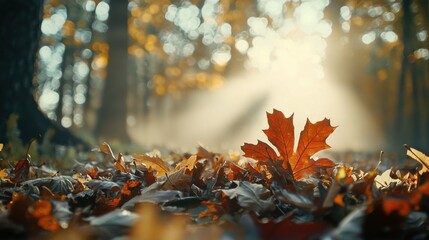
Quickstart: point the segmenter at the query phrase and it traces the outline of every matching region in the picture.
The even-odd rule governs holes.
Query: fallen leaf
[[[8,171],[7,173],[7,169],[4,169],[0,170],[0,179],[4,179],[9,176]]]
[[[55,176],[57,177],[52,177],[40,178],[26,181],[21,184],[24,185],[33,185],[37,187],[41,187],[44,186],[48,187],[51,192],[63,195],[66,195],[74,191],[74,186],[77,182],[76,180],[69,176]]]
[[[277,154],[276,153],[269,145],[262,141],[258,140],[258,142],[256,145],[247,143],[244,144],[241,148],[245,154],[242,156],[247,157],[260,161],[265,162],[269,160],[273,160],[277,158]]]
[[[420,163],[422,166],[422,170],[420,171],[420,175],[421,174],[425,172],[429,172],[429,156],[428,156],[416,149],[412,148],[407,145],[404,145],[404,146],[407,150],[407,155],[409,156]]]
[[[228,167],[226,170],[228,172],[227,176],[229,180],[242,180],[246,173],[246,169],[244,169],[232,162],[229,162]]]
[[[178,170],[182,168],[185,168],[191,171],[192,171],[193,167],[194,168],[197,161],[197,156],[195,155],[193,155],[186,160],[181,161],[176,167],[176,170]]]
[[[396,184],[398,184],[402,182],[400,179],[395,179],[391,177],[392,169],[388,169],[381,174],[382,175],[377,175],[374,180],[375,184],[376,184],[377,188],[386,187],[393,183]]]
[[[137,154],[133,154],[132,157],[135,161],[137,165],[141,165],[144,164],[147,168],[151,168],[155,170],[156,170],[156,175],[157,177],[162,176],[169,173],[170,169],[161,158],[157,157],[152,157],[144,155]]]
[[[366,196],[366,197],[370,203],[373,199],[373,195],[372,188],[374,181],[374,180],[377,175],[376,168],[372,171],[367,173],[363,178],[356,181],[352,183],[348,186],[349,191],[354,194],[362,196]]]
[[[315,161],[312,157],[315,153],[331,147],[326,142],[327,137],[337,128],[330,125],[330,120],[325,118],[324,120],[315,123],[311,123],[308,119],[304,128],[301,132],[300,137],[296,151],[294,153],[294,136],[293,115],[287,118],[278,110],[274,109],[272,114],[267,113],[269,128],[263,131],[270,142],[275,146],[278,151],[279,155],[266,143],[258,140],[257,145],[246,143],[241,147],[245,157],[249,157],[263,163],[269,160],[281,160],[283,168],[288,169],[290,168],[296,181],[312,175],[316,172],[316,168],[334,167],[337,164],[326,158]]]
[[[332,127],[329,120],[325,118],[324,120],[317,122],[313,124],[307,118],[307,121],[303,131],[301,133],[296,152],[291,159],[289,163],[290,163],[293,172],[296,179],[301,179],[305,177],[314,173],[314,167],[318,166],[323,167],[323,166],[330,167],[336,166],[333,162],[328,159],[319,160],[315,162],[311,157],[311,156],[320,151],[326,149],[331,148],[326,142],[327,137],[334,131],[336,127]]]
[[[140,192],[141,181],[129,179],[124,185],[122,189],[121,190],[121,205],[127,201],[129,200]]]
[[[115,157],[111,148],[109,144],[105,142],[99,146],[99,151],[107,155],[113,159],[115,159]]]
[[[45,201],[41,200],[43,201],[37,201],[33,203],[32,208],[31,215],[36,218],[40,218],[42,217],[49,216],[51,213],[52,209],[52,205],[49,201]]]
[[[27,159],[22,159],[18,161],[14,168],[14,176],[11,180],[15,182],[18,183],[25,181],[29,179],[30,169],[30,161],[26,158]]]
[[[0,152],[1,152],[4,146],[4,144],[0,143]]]
[[[69,205],[71,210],[74,211],[75,209],[82,208],[90,206],[92,206],[92,204],[94,204],[96,197],[96,192],[93,190],[84,190],[80,192],[69,197]]]
[[[131,172],[127,170],[119,161],[115,161],[114,164],[115,168],[120,171],[123,172],[127,173],[128,171],[128,173]]]
[[[200,203],[208,208],[198,214],[198,218],[208,218],[214,221],[217,221],[224,211],[221,204],[212,202],[213,201],[204,201]]]
[[[95,216],[99,216],[107,213],[111,211],[112,211],[118,207],[121,201],[121,195],[109,194],[109,196],[101,192],[97,192],[97,195],[95,201],[95,206],[96,206],[93,212],[94,217]]]
[[[40,189],[40,196],[41,200],[49,201],[50,200],[55,198],[56,197],[55,194],[53,194],[51,190],[45,186],[41,186]]]
[[[95,166],[93,166],[90,170],[86,169],[85,168],[85,173],[91,177],[93,179],[99,178],[98,177],[98,168]]]
[[[43,228],[44,230],[51,231],[56,231],[60,229],[61,228],[59,222],[57,218],[51,215],[47,215],[49,216],[44,216],[38,219],[37,223],[39,227]]]
[[[99,190],[104,191],[111,191],[118,192],[121,190],[121,186],[118,184],[117,183],[105,180],[92,180],[84,183],[87,186],[91,189],[95,191]]]
[[[169,174],[165,176],[165,181],[161,189],[166,190],[170,189],[181,190],[189,190],[192,182],[192,176],[189,175],[185,173],[185,168],[181,168],[181,169],[176,171],[176,172]]]
[[[300,207],[300,208],[311,209],[316,207],[314,203],[313,202],[312,198],[309,194],[299,193],[292,192],[282,188],[275,182],[274,181],[271,185],[271,189],[276,197],[278,199],[288,204],[289,204]]]
[[[283,113],[275,109],[274,109],[272,114],[267,113],[269,128],[263,131],[268,138],[269,141],[276,147],[279,152],[280,156],[282,156],[284,161],[289,161],[293,154],[294,146],[294,139],[295,141],[294,135],[293,114],[288,118],[285,117]]]
[[[334,199],[333,202],[338,205],[341,206],[345,206],[344,199],[344,194],[337,194]]]
[[[209,151],[202,146],[199,146],[197,150],[197,155],[198,159],[212,159],[215,155],[215,154]]]
[[[256,184],[245,181],[234,181],[237,185],[237,187],[232,189],[224,190],[220,190],[231,199],[236,198],[239,205],[244,208],[258,212],[262,212],[272,210],[275,208],[273,196],[271,195],[270,191],[260,184]]]

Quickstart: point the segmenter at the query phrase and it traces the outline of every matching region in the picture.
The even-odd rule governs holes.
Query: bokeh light
[[[164,143],[163,139],[155,135],[175,136],[179,139],[188,134],[164,126],[173,124],[178,112],[184,113],[192,107],[202,108],[206,105],[218,108],[206,103],[200,105],[191,103],[198,96],[210,96],[215,90],[233,95],[234,102],[245,101],[244,92],[252,92],[252,83],[257,82],[253,95],[258,96],[258,91],[272,91],[264,104],[274,105],[273,98],[280,102],[294,93],[316,87],[324,88],[329,85],[348,90],[349,99],[360,98],[360,103],[369,106],[377,124],[393,125],[388,122],[398,113],[394,110],[399,90],[397,84],[401,69],[403,42],[403,2],[398,0],[379,1],[279,0],[239,0],[227,1],[209,0],[205,1],[197,0],[174,1],[168,0],[129,0],[128,5],[128,48],[129,60],[128,74],[122,79],[128,90],[123,94],[126,99],[128,114],[124,117],[129,127],[145,126],[142,130],[146,143]],[[109,26],[108,20],[112,10],[108,1],[81,0],[75,1],[61,1],[47,0],[41,30],[43,34],[39,54],[36,98],[42,111],[65,127],[94,129],[97,124],[97,113],[100,109],[109,60],[109,44],[106,37]],[[416,0],[411,5],[412,40],[415,47],[409,51],[408,61],[417,64],[429,60],[429,51],[427,47],[428,30],[424,20],[425,12]],[[206,124],[208,120],[198,120],[197,112],[175,122],[184,123],[177,127],[202,125]],[[238,114],[223,112],[223,118],[227,115],[234,119]],[[345,95],[332,92],[325,95],[337,97]],[[219,95],[213,102],[219,101],[229,96]],[[196,136],[188,141],[193,144],[201,138]],[[412,90],[407,90],[407,97],[411,96]],[[236,86],[236,90],[227,90],[231,86]],[[216,116],[210,118],[220,122]],[[319,96],[325,101],[328,97]]]

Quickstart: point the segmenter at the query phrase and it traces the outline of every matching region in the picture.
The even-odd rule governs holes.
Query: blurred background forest
[[[261,136],[261,129],[266,127],[265,112],[276,108],[288,115],[295,111],[296,129],[300,130],[307,116],[314,122],[328,116],[338,127],[329,145],[340,150],[401,150],[403,142],[429,152],[429,50],[428,46],[429,2],[424,0],[244,0],[129,0],[46,0],[43,4],[43,15],[40,23],[41,39],[38,45],[36,66],[34,70],[34,97],[40,108],[50,120],[80,136],[91,135],[127,142],[190,149],[200,142],[213,149],[238,149],[241,144]]]

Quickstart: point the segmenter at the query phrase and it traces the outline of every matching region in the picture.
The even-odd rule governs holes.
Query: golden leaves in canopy
[[[221,74],[217,73],[210,73],[203,71],[195,73],[186,73],[173,80],[171,78],[167,78],[163,75],[157,74],[154,76],[152,81],[154,85],[154,93],[159,96],[167,94],[172,94],[176,95],[181,93],[190,89],[214,89],[218,88],[222,86],[224,82],[224,78]]]
[[[69,20],[67,20],[64,24],[62,31],[65,37],[69,37],[73,36],[76,30],[73,22]]]
[[[180,4],[174,1],[168,0],[155,1],[153,0],[142,0],[135,1],[136,5],[130,9],[130,16],[128,24],[128,30],[130,38],[130,45],[128,49],[129,54],[139,59],[143,59],[147,57],[149,64],[158,64],[155,62],[161,62],[162,64],[150,69],[156,69],[151,78],[154,93],[159,96],[167,94],[178,94],[191,89],[211,89],[220,87],[223,83],[224,79],[222,75],[228,68],[228,64],[218,64],[210,60],[215,49],[220,47],[215,44],[207,44],[202,42],[203,35],[198,35],[193,38],[188,35],[188,33],[179,27],[176,22],[167,19],[166,15],[170,7],[179,9],[188,6],[187,4],[192,4],[201,11],[205,2],[200,0],[192,0],[185,4]],[[232,32],[237,33],[244,30],[246,27],[248,8],[254,8],[251,0],[235,0],[233,1],[223,1],[218,3],[218,7],[222,9],[219,13],[209,17],[219,26],[225,23],[231,25]],[[165,50],[165,41],[164,37],[168,37],[168,34],[176,34],[183,38],[182,44],[188,44],[193,50],[188,54],[182,54],[184,46],[174,44],[173,50],[169,52]],[[231,46],[235,45],[235,38],[232,36],[225,36],[220,44]],[[201,24],[208,20],[206,16],[202,16],[200,11],[198,18]],[[205,62],[202,66],[201,61]],[[201,30],[196,29],[197,32]]]

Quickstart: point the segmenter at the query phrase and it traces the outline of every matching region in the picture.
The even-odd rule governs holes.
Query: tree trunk
[[[105,138],[119,140],[124,143],[131,142],[126,130],[127,104],[127,86],[128,88],[127,77],[128,47],[128,32],[127,28],[128,14],[127,5],[129,1],[122,1],[116,0],[110,2],[109,20],[108,24],[109,28],[107,32],[107,39],[109,46],[109,54],[107,70],[107,76],[103,93],[103,98],[102,105],[99,111],[96,129],[98,135]]]
[[[0,22],[2,23],[0,27],[0,101],[0,142],[4,143],[7,142],[6,129],[7,120],[13,112],[19,115],[18,126],[22,140],[26,143],[32,138],[45,133],[49,128],[53,128],[56,133],[52,140],[59,144],[77,144],[83,142],[71,134],[65,129],[52,122],[39,110],[38,106],[33,97],[33,78],[36,55],[39,46],[40,28],[43,11],[43,0],[16,0],[12,1],[0,1]]]
[[[411,57],[415,48],[415,40],[411,39],[416,35],[413,31],[413,15],[411,11],[411,0],[404,0],[402,4],[403,6],[403,17],[402,24],[403,30],[402,34],[403,50],[403,54],[401,64],[401,72],[399,78],[399,88],[397,104],[397,110],[394,123],[391,129],[391,135],[390,139],[395,146],[399,146],[404,143],[406,143],[414,147],[419,148],[425,151],[429,151],[427,144],[426,146],[428,134],[426,128],[427,123],[423,121],[427,111],[426,103],[419,100],[421,93],[421,84],[418,83],[425,80],[419,77],[417,69],[419,66],[414,62],[413,62]]]

